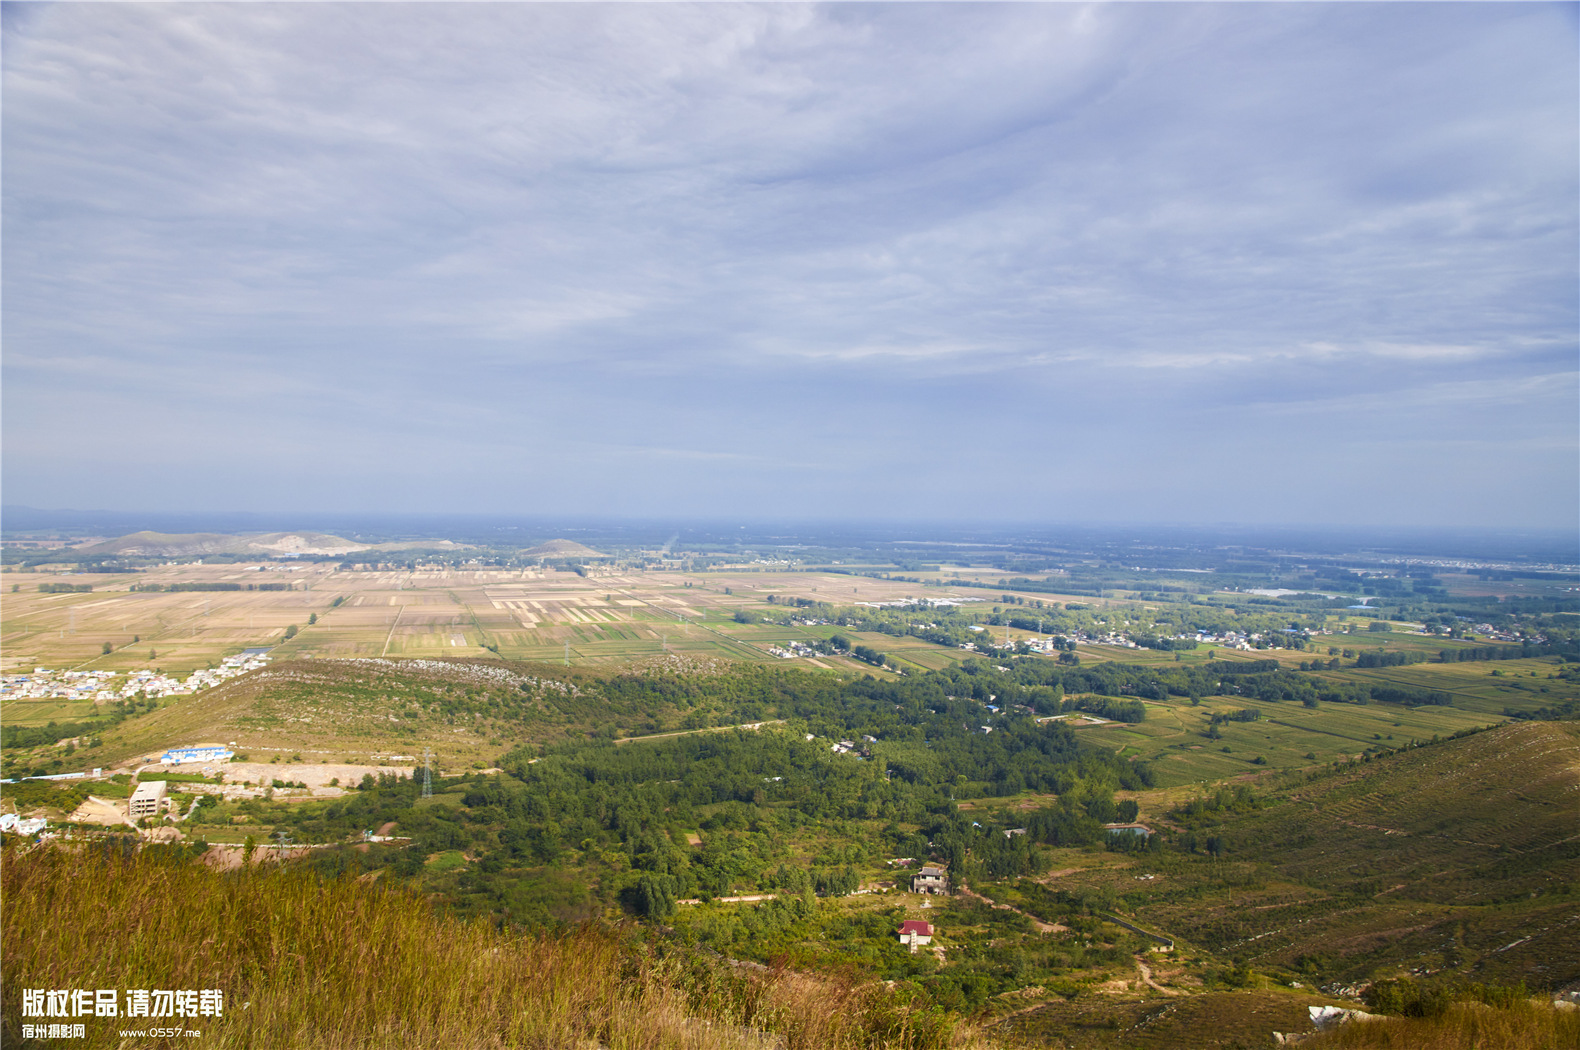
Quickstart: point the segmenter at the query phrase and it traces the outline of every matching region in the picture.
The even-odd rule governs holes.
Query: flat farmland
[[[211,665],[219,656],[247,647],[277,644],[291,624],[304,625],[311,614],[325,614],[338,593],[323,583],[334,571],[324,566],[305,564],[259,571],[238,566],[184,566],[155,569],[146,573],[101,575],[4,574],[0,597],[0,668],[8,674],[38,666],[125,671],[161,666],[167,671],[180,672]],[[132,586],[179,584],[287,585],[289,590],[182,591],[131,591]],[[50,582],[93,586],[90,593],[40,594],[37,587]],[[102,654],[107,643],[113,652]]]
[[[1497,596],[1501,598],[1518,597],[1572,597],[1574,592],[1572,580],[1542,580],[1530,579],[1488,580],[1474,574],[1464,573],[1442,573],[1438,578],[1448,592],[1456,596]]]
[[[379,657],[420,658],[487,656],[609,669],[674,657],[701,662],[723,659],[884,677],[893,673],[844,656],[780,657],[790,642],[814,644],[839,633],[885,654],[891,667],[913,675],[947,667],[972,654],[922,640],[820,625],[739,622],[737,613],[785,615],[785,598],[839,603],[955,599],[987,612],[996,596],[969,588],[952,589],[833,573],[745,571],[627,573],[584,577],[571,572],[489,568],[406,571],[343,570],[324,563],[265,563],[258,565],[180,565],[121,575],[4,574],[0,592],[3,669],[152,670],[180,676],[249,647],[271,647],[273,659]],[[1082,730],[1083,736],[1155,763],[1164,784],[1179,784],[1324,761],[1500,720],[1505,708],[1532,709],[1576,695],[1575,685],[1556,679],[1557,664],[1541,659],[1322,671],[1335,681],[1412,685],[1451,693],[1453,707],[1323,705],[1318,710],[1232,698],[1211,698],[1195,709],[1182,700],[1150,704],[1147,722]],[[1320,637],[1310,651],[1280,650],[1245,652],[1206,645],[1178,653],[1082,643],[1082,663],[1198,664],[1214,652],[1219,660],[1276,660],[1289,668],[1335,648],[1437,649],[1483,644],[1364,630]],[[93,716],[92,700],[8,699],[0,715],[19,724],[80,721]],[[1219,725],[1220,739],[1205,739],[1212,713],[1243,708],[1263,709],[1261,721]],[[169,587],[176,584],[275,585],[289,590],[131,591],[132,585]],[[89,593],[39,593],[39,583],[92,584]],[[991,627],[993,640],[1034,638],[1035,632]]]
[[[1310,654],[1326,654],[1328,647],[1353,649],[1357,652],[1380,649],[1399,651],[1420,651],[1432,656],[1443,650],[1485,647],[1489,642],[1414,633],[1406,630],[1374,632],[1366,629],[1366,623],[1345,622],[1352,629],[1351,633],[1313,634],[1310,645]]]
[[[608,665],[650,659],[665,653],[759,661],[779,660],[769,649],[790,640],[815,641],[830,636],[832,628],[736,624],[736,611],[772,611],[768,596],[846,603],[949,598],[981,600],[978,593],[827,573],[718,572],[688,574],[661,572],[585,577],[568,572],[499,569],[398,571],[351,571],[320,563],[266,563],[259,565],[176,565],[133,574],[5,573],[0,588],[0,670],[10,674],[40,666],[58,669],[127,671],[157,668],[180,676],[249,647],[271,647],[275,658],[381,656],[426,657],[475,655],[487,648],[504,657]],[[918,667],[943,666],[956,652],[905,638],[906,660]],[[134,591],[130,588],[179,585],[287,586],[284,590]],[[51,583],[90,584],[89,593],[39,593],[38,586]],[[818,658],[814,666],[872,667],[836,658]],[[870,644],[898,654],[897,640],[880,636]]]
[[[1332,681],[1428,689],[1448,693],[1454,708],[1484,716],[1502,715],[1505,711],[1532,711],[1580,696],[1580,685],[1558,678],[1562,662],[1554,656],[1527,659],[1496,661],[1472,661],[1445,664],[1425,663],[1374,669],[1350,669],[1320,673],[1320,677]]]

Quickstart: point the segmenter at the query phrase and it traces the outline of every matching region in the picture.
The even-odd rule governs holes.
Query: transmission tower
[[[431,747],[425,747],[423,755],[424,763],[423,785],[421,797],[425,799],[432,797],[432,763],[433,755]]]
[[[564,655],[564,665],[568,667],[570,662],[569,655],[570,657],[570,648],[568,640],[565,642]]]

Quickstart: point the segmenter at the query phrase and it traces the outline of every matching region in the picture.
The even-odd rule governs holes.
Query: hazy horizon
[[[675,521],[1125,523],[1190,527],[1565,530],[1580,529],[1580,64],[1574,4],[1244,5],[297,5],[4,5],[3,478],[7,507],[110,507],[110,517],[457,515]]]
[[[928,550],[933,558],[947,550],[1106,548],[1130,558],[1139,552],[1219,549],[1281,550],[1325,557],[1346,554],[1580,565],[1580,537],[1569,529],[1159,522],[872,519],[645,517],[597,517],[566,515],[391,514],[357,513],[201,513],[56,510],[0,505],[0,525],[7,535],[54,533],[65,537],[97,535],[116,537],[144,531],[168,534],[217,534],[326,533],[371,543],[394,540],[443,539],[490,547],[522,546],[556,538],[578,539],[600,547],[655,549],[677,541],[682,547],[738,547],[890,550]]]

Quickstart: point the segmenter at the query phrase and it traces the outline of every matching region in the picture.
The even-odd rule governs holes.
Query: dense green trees
[[[707,677],[653,675],[536,677],[508,693],[531,705],[554,703],[585,711],[722,704],[738,718],[747,710],[788,720],[783,726],[713,732],[618,745],[605,738],[520,748],[500,759],[504,774],[438,782],[435,803],[420,805],[415,781],[389,776],[365,778],[359,791],[322,808],[255,803],[256,817],[290,825],[300,841],[346,841],[392,820],[411,846],[376,846],[362,862],[414,875],[425,870],[423,858],[460,849],[479,860],[445,885],[460,907],[535,921],[575,916],[591,892],[650,918],[665,918],[680,898],[772,891],[798,898],[852,892],[862,869],[881,854],[939,857],[994,877],[1040,872],[1047,845],[1102,842],[1101,823],[1135,811],[1112,803],[1114,790],[1150,784],[1148,767],[1081,743],[1067,727],[1030,718],[1031,706],[995,717],[985,706],[999,688],[1053,711],[1065,707],[1064,685],[974,664],[951,672],[887,681],[749,668]],[[955,800],[1027,791],[1058,794],[1058,806],[1024,815],[1024,835],[962,819]],[[801,832],[880,821],[890,829],[875,840],[869,832],[802,864],[790,863],[786,843]],[[487,707],[508,694],[433,690],[412,696],[414,707]],[[560,890],[524,893],[518,883],[555,871]],[[1085,697],[1078,701],[1121,715],[1136,701]],[[828,741],[867,738],[865,755],[835,753]]]
[[[855,658],[876,666],[883,667],[886,661],[886,655],[866,645],[856,645],[851,650],[851,655]]]

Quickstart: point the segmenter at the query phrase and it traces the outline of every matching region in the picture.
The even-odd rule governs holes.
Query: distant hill
[[[367,545],[358,543],[334,535],[309,532],[275,533],[241,538],[245,541],[243,552],[254,551],[282,554],[294,553],[305,554],[337,554],[366,549]]]
[[[242,536],[210,533],[174,534],[141,531],[79,549],[78,553],[156,557],[178,557],[214,554],[256,554],[263,556],[286,554],[343,554],[366,549],[366,545],[332,535],[312,532],[281,532]]]
[[[521,551],[522,556],[533,557],[572,557],[603,558],[608,556],[577,542],[564,539],[553,539]]]
[[[475,545],[459,543],[449,539],[421,539],[420,540],[394,541],[369,545],[364,549],[383,551],[402,551],[406,550],[429,551],[442,551],[470,549]]]

